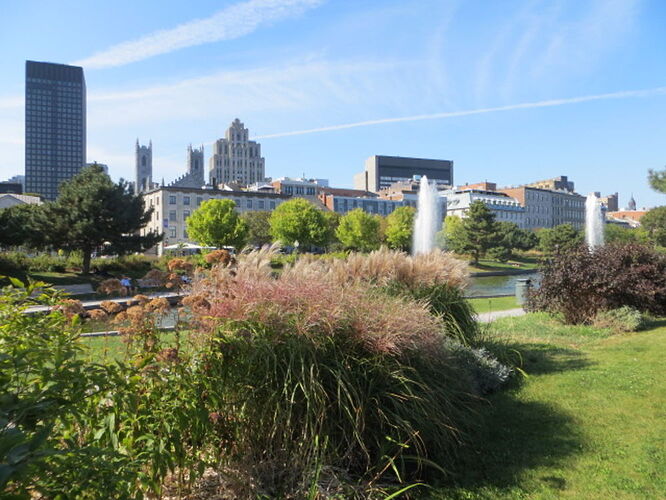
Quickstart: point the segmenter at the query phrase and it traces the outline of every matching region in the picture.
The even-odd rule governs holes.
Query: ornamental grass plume
[[[173,258],[167,263],[167,267],[170,272],[182,271],[186,273],[191,273],[194,267],[192,263],[191,263],[185,259],[181,258]]]
[[[111,295],[115,293],[122,295],[126,292],[126,287],[122,286],[119,280],[115,278],[111,278],[106,280],[102,281],[97,289],[97,292],[102,294]]]
[[[412,256],[400,251],[383,248],[366,254],[352,253],[345,259],[299,259],[282,273],[287,276],[326,273],[330,279],[341,285],[352,283],[367,283],[379,286],[385,286],[391,283],[398,283],[409,288],[443,285],[461,289],[467,286],[469,274],[467,264],[440,250],[434,250],[426,254]]]
[[[91,320],[98,321],[102,321],[108,319],[108,314],[102,309],[94,309],[89,312],[89,317]]]

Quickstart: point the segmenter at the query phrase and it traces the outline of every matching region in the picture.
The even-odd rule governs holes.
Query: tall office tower
[[[26,61],[25,137],[25,190],[29,193],[37,193],[49,200],[53,200],[57,197],[59,185],[74,176],[86,165],[86,88],[84,74],[81,67],[50,63]]]
[[[436,182],[438,186],[444,187],[453,185],[453,161],[447,160],[428,159],[377,155],[369,158],[365,161],[365,170],[358,174],[354,175],[354,188],[356,189],[374,192],[387,188],[396,182],[409,182],[415,176],[427,176],[430,181]]]
[[[227,131],[224,138],[217,141],[214,145],[213,155],[209,162],[209,183],[214,186],[223,183],[236,183],[247,185],[264,181],[265,177],[265,160],[261,156],[261,146],[257,142],[248,140],[248,131],[239,119],[235,119]]]
[[[148,191],[153,188],[152,177],[152,139],[149,143],[149,146],[145,146],[139,145],[139,140],[137,139],[135,147],[135,194],[139,194]]]

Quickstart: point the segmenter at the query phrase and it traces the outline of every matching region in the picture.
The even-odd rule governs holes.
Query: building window
[[[184,196],[183,199],[183,204],[186,205],[190,205],[190,196]]]
[[[258,203],[258,209],[260,210],[264,210],[265,208],[265,201],[263,200],[258,200],[257,205]]]
[[[177,203],[176,195],[170,195],[169,198],[169,204],[174,205]]]
[[[188,238],[187,229],[184,229],[183,232],[183,238],[187,239]]]
[[[275,209],[276,208],[276,204],[275,201],[271,201],[269,205],[271,210]]]
[[[247,208],[250,209],[252,208],[252,201],[253,200],[249,199],[247,201]]]
[[[169,220],[170,222],[174,222],[177,221],[177,212],[174,210],[169,212]]]
[[[203,198],[201,197],[197,197],[197,206],[200,206],[203,200]]]
[[[190,211],[188,210],[187,210],[183,212],[183,220],[185,221],[190,215]]]
[[[169,227],[170,235],[171,238],[175,238],[176,236],[176,227]]]

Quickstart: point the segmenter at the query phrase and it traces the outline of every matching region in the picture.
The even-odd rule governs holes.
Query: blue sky
[[[456,183],[492,180],[503,186],[568,174],[579,192],[619,192],[622,206],[633,192],[639,206],[661,205],[666,198],[648,189],[646,170],[664,168],[666,161],[666,2],[659,0],[413,0],[255,0],[170,2],[117,0],[113,2],[0,0],[0,180],[23,171],[23,114],[24,64],[26,59],[83,65],[88,87],[88,160],[109,164],[112,176],[132,178],[134,141],[154,142],[154,177],[170,181],[184,171],[187,144],[204,144],[208,159],[212,144],[238,116],[261,141],[268,176],[301,175],[329,178],[334,185],[351,186],[353,174],[361,170],[366,157],[377,154],[453,159]]]

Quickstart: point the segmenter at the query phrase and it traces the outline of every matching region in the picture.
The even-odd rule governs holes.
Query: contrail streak
[[[302,130],[276,133],[256,136],[255,139],[265,139],[309,134],[369,126],[402,122],[408,122],[426,120],[432,120],[457,117],[524,109],[552,107],[556,106],[601,100],[645,97],[666,94],[666,87],[659,87],[650,89],[622,91],[610,93],[532,102],[485,108],[447,112],[370,120]]]

